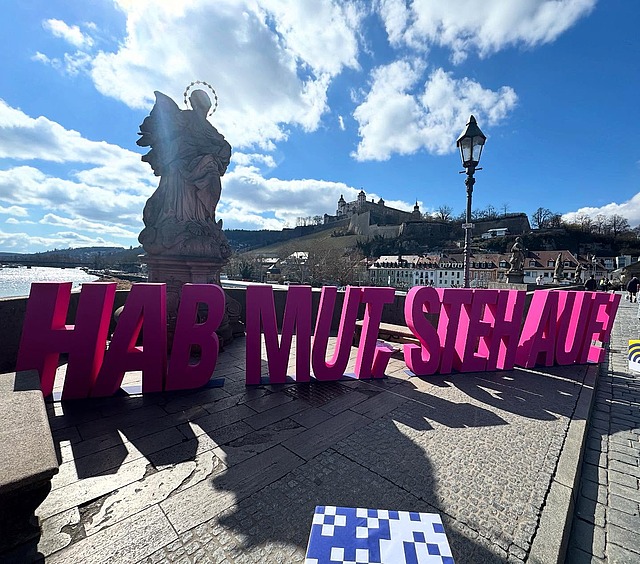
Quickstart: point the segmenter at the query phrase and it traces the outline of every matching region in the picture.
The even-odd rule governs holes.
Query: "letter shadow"
[[[89,541],[96,530],[104,530],[157,503],[179,536],[171,547],[197,537],[210,561],[256,559],[262,562],[303,561],[315,505],[329,505],[440,513],[453,554],[461,562],[505,562],[509,548],[524,542],[518,528],[523,524],[512,516],[523,510],[517,495],[510,506],[507,480],[497,472],[487,440],[494,430],[510,427],[496,409],[504,406],[488,391],[507,386],[487,375],[446,375],[431,386],[430,379],[389,377],[379,381],[349,381],[246,387],[244,380],[244,344],[233,342],[219,359],[216,376],[225,376],[225,387],[171,393],[48,404],[51,426],[62,467],[54,491],[66,503],[63,488],[83,494],[74,501],[80,512],[80,522],[66,529],[80,542]],[[539,401],[532,413],[543,419],[551,394],[522,376],[508,391],[525,390]],[[526,414],[516,399],[511,409]],[[58,509],[48,509],[45,519],[55,516]],[[164,548],[149,556],[160,558]]]

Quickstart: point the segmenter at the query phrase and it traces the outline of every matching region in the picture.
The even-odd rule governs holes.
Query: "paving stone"
[[[627,499],[618,495],[612,494],[610,497],[610,507],[618,510],[622,511],[631,515],[636,515],[640,514],[640,504],[635,501]]]
[[[575,514],[581,519],[595,525],[601,527],[605,527],[605,510],[606,506],[581,495],[579,496],[575,511]]]
[[[287,403],[293,400],[293,398],[281,393],[271,393],[256,399],[245,402],[245,405],[257,412],[262,412]]]
[[[573,545],[598,558],[605,559],[605,532],[603,528],[599,527],[595,527],[590,523],[579,518],[574,520],[572,528],[571,541]]]
[[[304,427],[289,419],[285,419],[263,428],[244,435],[236,440],[231,441],[220,447],[214,448],[214,453],[228,466],[232,466],[272,447],[304,431]]]
[[[60,466],[60,471],[51,484],[53,489],[65,486],[75,481],[79,478],[88,478],[116,472],[118,467],[122,465],[143,457],[152,458],[153,454],[171,446],[181,443],[184,437],[176,428],[172,428],[138,439],[134,443],[120,439],[120,443],[115,446],[95,452],[90,455],[82,456]],[[85,453],[88,449],[82,449]]]
[[[614,459],[610,461],[609,467],[613,470],[630,475],[640,479],[640,467],[635,465],[629,464],[624,463]]]
[[[351,410],[372,419],[377,419],[389,413],[406,402],[406,398],[396,394],[388,392],[382,392],[369,399],[351,407]]]
[[[320,408],[333,415],[336,415],[368,399],[368,396],[358,391],[353,391],[353,392],[346,394],[327,403]]]
[[[584,455],[584,462],[606,469],[607,465],[607,456],[605,453],[601,453],[600,451],[587,448]]]
[[[302,463],[302,459],[278,445],[235,466],[226,473],[221,475],[212,483],[208,480],[201,482],[170,497],[160,504],[176,531],[183,532],[213,517],[233,504],[253,494],[269,484],[277,480]]]
[[[146,510],[97,533],[75,543],[64,550],[54,554],[47,559],[48,564],[54,564],[78,562],[117,562],[121,564],[135,563],[151,554],[177,537],[169,522],[158,506],[154,506]]]
[[[83,519],[86,535],[91,535],[99,531],[164,500],[174,491],[195,471],[196,462],[185,462],[158,472],[153,473],[136,482],[123,487],[101,500],[99,510],[87,520]],[[223,470],[221,463],[218,467],[219,471]]]
[[[607,533],[609,541],[614,544],[622,547],[637,553],[640,561],[640,533],[638,529],[631,530],[614,525],[615,524],[608,523],[607,528]]]
[[[346,411],[329,419],[317,426],[309,429],[284,442],[284,446],[302,458],[308,460],[331,446],[337,441],[365,426],[371,421],[368,418],[350,411]]]
[[[313,427],[333,417],[329,413],[317,408],[308,408],[308,409],[293,415],[289,418],[307,428]]]
[[[68,527],[79,524],[80,520],[80,514],[77,507],[75,507],[41,521],[41,537],[38,543],[38,551],[44,555],[45,557],[69,545],[72,540],[72,535],[65,531]]]
[[[609,510],[608,517],[608,523],[624,529],[627,529],[633,532],[640,532],[640,515],[637,514],[633,515],[613,508]]]
[[[52,491],[38,509],[36,513],[39,517],[44,519],[61,512],[83,504],[98,498],[140,479],[145,475],[149,462],[143,458],[139,458],[121,466],[116,473],[103,475],[76,481],[70,484]]]
[[[609,479],[611,483],[617,484],[633,489],[638,489],[638,484],[639,480],[634,476],[624,473],[619,472],[614,470],[610,470],[608,474]]]
[[[616,483],[612,483],[609,488],[610,493],[614,494],[635,502],[640,504],[640,490],[634,488],[630,488]]]
[[[610,544],[607,549],[608,561],[611,564],[637,564],[640,560],[638,552],[632,551],[615,544]]]
[[[142,423],[148,425],[149,421],[160,419],[168,414],[160,407],[155,405],[151,405],[109,417],[105,417],[77,425],[77,429],[84,440],[100,436],[116,429],[123,430],[138,423]]]
[[[277,406],[244,419],[243,421],[255,429],[260,429],[267,426],[296,414],[303,410],[307,407],[304,402],[297,400],[293,400],[282,405]]]
[[[570,546],[567,553],[565,564],[598,564],[603,563],[606,561],[595,557],[588,552],[586,552],[579,548],[574,546]]]
[[[608,482],[606,469],[591,464],[585,463],[582,468],[582,475],[588,480],[599,483],[598,484],[606,486]]]

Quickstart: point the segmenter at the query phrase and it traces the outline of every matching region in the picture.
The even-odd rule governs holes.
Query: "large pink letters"
[[[38,369],[43,395],[48,397],[53,391],[54,381],[60,353],[67,352],[69,356],[63,397],[67,399],[87,397],[102,363],[116,287],[116,283],[100,283],[84,284],[74,325],[65,325],[72,283],[34,283],[31,287],[23,328],[16,370]]]
[[[340,325],[333,355],[330,360],[326,362],[326,354],[337,292],[337,287],[323,287],[322,290],[312,349],[312,365],[314,374],[317,379],[322,381],[339,380],[344,375],[349,359],[361,297],[361,288],[348,286],[346,290],[344,300]]]
[[[579,356],[583,347],[586,328],[589,321],[592,298],[592,292],[574,291],[558,292],[558,306],[557,339],[555,351],[556,363],[560,365],[569,365],[579,361]]]
[[[377,347],[377,340],[384,304],[393,302],[395,295],[395,290],[389,287],[385,288],[367,287],[362,289],[361,299],[366,305],[362,331],[359,344],[355,368],[356,377],[360,379],[367,379],[373,376],[373,366],[375,361],[377,368],[376,378],[383,376],[386,363],[382,366],[382,359],[377,357],[383,355],[388,363],[392,351],[383,347]]]
[[[554,363],[558,301],[558,291],[536,291],[533,296],[527,316],[521,333],[518,351],[516,357],[516,364],[528,368],[532,368],[537,364],[543,364],[551,367]]]
[[[417,286],[410,289],[405,300],[405,319],[409,328],[419,341],[421,345],[405,344],[403,348],[404,358],[407,367],[415,374],[421,376],[434,374],[437,370],[440,362],[440,341],[436,331],[424,314],[429,313],[438,313],[440,306],[440,297],[435,288],[423,286]]]
[[[69,399],[112,395],[119,389],[126,371],[142,370],[143,392],[196,388],[206,384],[215,370],[219,348],[216,332],[224,315],[225,297],[221,287],[208,284],[184,284],[170,362],[167,370],[166,290],[165,284],[135,284],[131,290],[108,349],[106,343],[115,294],[115,283],[95,283],[83,285],[74,325],[66,325],[71,288],[71,283],[34,283],[28,301],[16,370],[38,369],[44,396],[52,393],[60,353],[69,353],[63,397]],[[404,306],[405,321],[420,344],[404,344],[404,357],[407,367],[415,374],[509,370],[516,364],[529,368],[541,363],[547,366],[603,361],[604,349],[597,344],[608,342],[620,299],[620,294],[550,290],[535,291],[524,323],[520,331],[526,292],[505,290],[437,289],[417,286],[409,289]],[[291,286],[288,290],[280,337],[272,286],[252,285],[246,289],[246,384],[261,383],[261,340],[264,332],[270,383],[285,383],[294,331],[296,335],[296,382],[309,382],[312,369],[317,380],[337,380],[343,377],[349,363],[358,313],[364,309],[363,327],[355,362],[356,378],[382,378],[394,347],[381,345],[377,339],[384,306],[395,299],[394,288],[347,287],[337,337],[331,359],[326,358],[337,295],[336,287],[323,287],[312,340],[312,289],[307,286]],[[200,304],[206,305],[207,320],[198,322]],[[437,328],[424,316],[438,313]],[[199,352],[199,362],[193,362],[194,351]],[[143,345],[135,345],[142,334]]]
[[[164,284],[141,283],[133,286],[130,290],[126,305],[123,309],[102,366],[91,393],[95,397],[113,395],[120,387],[125,371],[142,370],[142,389],[144,393],[163,391],[167,357],[166,288]],[[136,342],[143,327],[143,346],[136,346]]]
[[[309,381],[310,377],[309,363],[311,334],[311,286],[291,286],[287,294],[280,344],[278,342],[278,332],[272,286],[254,286],[247,287],[246,342],[246,384],[251,385],[260,384],[261,374],[261,326],[264,330],[265,342],[267,354],[270,383],[285,383],[286,374],[292,341],[293,330],[296,329],[296,381]]]
[[[580,358],[580,363],[589,362],[599,363],[604,359],[605,349],[601,347],[592,345],[591,340],[608,343],[613,323],[621,298],[621,294],[612,294],[600,292],[595,292],[591,294],[592,296],[592,302],[591,311],[588,324],[585,333],[585,339]]]
[[[219,350],[219,339],[215,331],[220,326],[225,310],[225,296],[223,291],[219,286],[208,284],[185,284],[182,288],[179,308],[165,388],[165,391],[196,388],[206,385],[211,378],[217,361]],[[199,304],[207,304],[207,319],[201,323],[197,322]],[[197,364],[190,364],[192,349],[195,345],[199,348],[200,360]]]

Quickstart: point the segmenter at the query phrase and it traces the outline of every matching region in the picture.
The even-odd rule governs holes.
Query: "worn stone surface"
[[[401,359],[391,359],[385,381],[353,381],[244,387],[244,343],[236,340],[221,353],[219,369],[225,373],[225,387],[128,398],[109,398],[82,406],[55,405],[48,410],[57,447],[64,456],[63,472],[39,513],[51,530],[45,545],[54,562],[96,561],[103,559],[143,562],[303,562],[314,505],[329,504],[438,512],[443,519],[454,555],[461,562],[526,562],[544,506],[552,501],[547,495],[585,376],[586,367],[562,367],[504,372],[410,378]],[[594,455],[592,488],[582,487],[582,496],[594,505],[606,503],[606,487],[600,473],[600,454]],[[131,551],[134,536],[143,526],[149,529],[144,545]],[[621,433],[620,445],[632,450],[634,437]],[[598,433],[588,439],[598,453],[602,443]],[[633,517],[632,507],[620,503],[619,511]],[[631,482],[607,479],[628,488]],[[68,523],[71,510],[80,518]],[[353,371],[355,350],[347,371]]]

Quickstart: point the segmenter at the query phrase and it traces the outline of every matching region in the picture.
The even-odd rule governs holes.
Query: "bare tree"
[[[553,214],[548,208],[539,207],[531,216],[532,224],[534,228],[538,229],[542,229],[548,227],[548,223],[551,218]]]
[[[574,224],[578,226],[581,231],[588,233],[592,231],[593,227],[593,221],[589,215],[585,214],[579,214],[575,216]]]
[[[562,226],[563,224],[562,218],[561,214],[555,213],[553,213],[549,219],[547,223],[547,226],[551,228],[557,228]]]
[[[443,221],[450,221],[453,211],[451,207],[447,205],[442,205],[436,210],[435,215],[436,219]]]
[[[630,226],[628,220],[622,216],[618,214],[614,214],[607,219],[607,224],[609,232],[613,237],[615,239],[619,234],[630,231]]]

